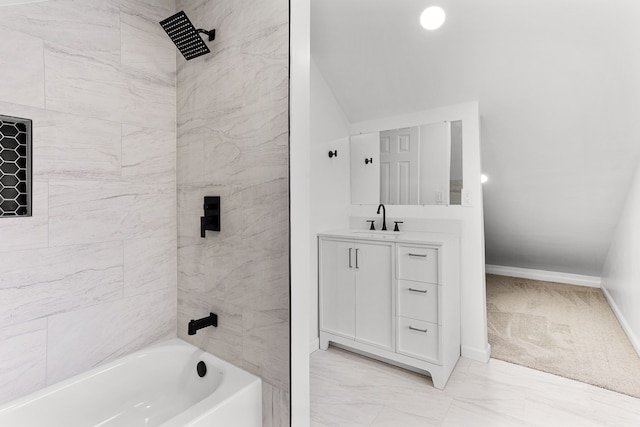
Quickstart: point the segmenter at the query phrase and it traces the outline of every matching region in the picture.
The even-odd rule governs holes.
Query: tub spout
[[[196,320],[191,320],[188,325],[188,335],[195,335],[198,330],[209,326],[218,327],[218,319],[217,314],[213,313],[209,313],[211,314],[207,317]]]

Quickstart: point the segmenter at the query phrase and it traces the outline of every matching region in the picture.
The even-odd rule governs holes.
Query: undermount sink
[[[368,235],[372,237],[385,238],[396,238],[404,233],[402,232],[397,232],[385,230],[386,231],[380,230],[354,230],[353,232],[357,234]]]

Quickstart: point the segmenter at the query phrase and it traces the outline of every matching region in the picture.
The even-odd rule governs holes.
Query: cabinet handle
[[[356,261],[355,268],[358,269],[359,269],[358,260],[358,253],[359,249],[357,247],[355,250],[355,263]]]
[[[419,254],[409,253],[408,255],[412,257],[419,257],[426,258],[427,256],[427,254]]]
[[[409,329],[412,330],[417,331],[423,333],[427,333],[428,331],[428,329],[423,329],[415,328],[411,326],[409,326]]]
[[[349,268],[352,268],[352,248],[349,248]]]
[[[429,291],[427,290],[422,290],[410,288],[407,289],[411,292],[414,292],[426,294]]]

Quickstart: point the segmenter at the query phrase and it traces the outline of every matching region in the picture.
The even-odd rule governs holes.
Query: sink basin
[[[378,230],[354,230],[353,233],[361,235],[366,235],[370,237],[383,238],[396,238],[403,234],[403,232],[386,231]]]

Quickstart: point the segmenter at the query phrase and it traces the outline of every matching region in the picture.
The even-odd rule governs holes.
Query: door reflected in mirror
[[[411,127],[354,135],[350,138],[351,176],[351,194],[352,204],[429,205],[460,205],[463,184],[462,171],[462,121],[453,121],[418,125]]]

